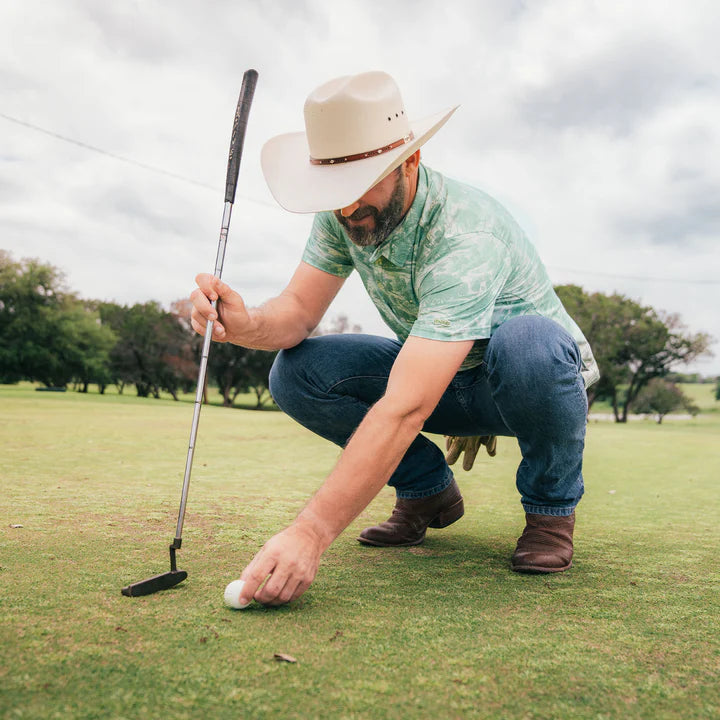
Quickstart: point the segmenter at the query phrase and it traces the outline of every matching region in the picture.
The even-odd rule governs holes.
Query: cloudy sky
[[[274,134],[302,129],[302,106],[309,91],[331,77],[379,68],[392,74],[400,84],[411,119],[460,103],[460,109],[422,151],[425,164],[491,192],[512,211],[536,244],[555,283],[577,283],[589,291],[619,292],[661,310],[680,314],[690,330],[712,333],[716,356],[692,367],[707,374],[720,373],[720,8],[717,0],[633,0],[446,0],[363,0],[5,0],[0,6],[0,246],[16,257],[37,257],[64,269],[70,287],[84,297],[131,303],[155,299],[166,305],[190,292],[196,272],[212,270],[220,225],[229,137],[243,71],[254,66],[260,75],[248,130],[223,277],[255,304],[280,291],[299,260],[312,217],[287,213],[276,206],[263,181],[259,161],[261,145]],[[351,277],[329,314],[345,313],[366,331],[388,334],[357,281]]]

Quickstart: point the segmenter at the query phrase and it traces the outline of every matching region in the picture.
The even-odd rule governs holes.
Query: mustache
[[[356,222],[361,220],[366,217],[371,216],[377,220],[379,214],[377,208],[367,205],[369,206],[360,207],[349,216],[342,219],[347,219]]]

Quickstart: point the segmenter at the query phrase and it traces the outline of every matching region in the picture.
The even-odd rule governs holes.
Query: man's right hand
[[[198,287],[189,295],[193,305],[191,316],[191,326],[199,334],[204,336],[208,320],[214,320],[212,339],[217,342],[231,342],[241,345],[251,329],[251,320],[242,297],[223,281],[211,274],[202,273],[196,276]],[[218,300],[217,309],[213,309],[211,302]]]

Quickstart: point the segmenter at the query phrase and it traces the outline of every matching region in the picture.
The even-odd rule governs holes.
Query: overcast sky
[[[274,134],[302,129],[302,106],[309,91],[331,77],[374,69],[386,70],[399,82],[411,120],[459,103],[460,110],[422,150],[426,165],[492,193],[512,211],[537,246],[554,283],[576,283],[588,291],[619,292],[661,310],[680,314],[690,330],[720,335],[720,2],[537,0],[398,0],[114,0],[4,0],[0,6],[0,246],[16,258],[35,257],[64,269],[70,287],[84,297],[132,303],[155,299],[166,305],[190,293],[196,272],[212,271],[223,206],[223,189],[231,125],[243,72],[252,66],[259,72],[230,232],[224,278],[254,304],[281,290],[299,260],[312,218],[288,213],[276,206],[262,178],[259,161],[261,145]],[[367,331],[388,334],[357,280],[350,278],[329,315],[345,314]],[[714,343],[716,356],[692,367],[706,374],[720,373],[720,342]]]

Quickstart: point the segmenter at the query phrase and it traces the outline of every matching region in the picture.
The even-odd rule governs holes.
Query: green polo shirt
[[[346,278],[356,269],[380,315],[402,342],[410,335],[442,341],[476,340],[475,345],[461,367],[466,370],[480,364],[488,340],[497,327],[512,317],[530,314],[542,315],[559,323],[576,339],[581,351],[585,384],[589,385],[600,377],[588,342],[560,302],[537,252],[517,223],[499,203],[482,191],[452,180],[420,164],[417,193],[409,210],[400,223],[380,246],[361,248],[352,243],[332,212],[317,213],[303,256],[305,262],[327,273]]]

